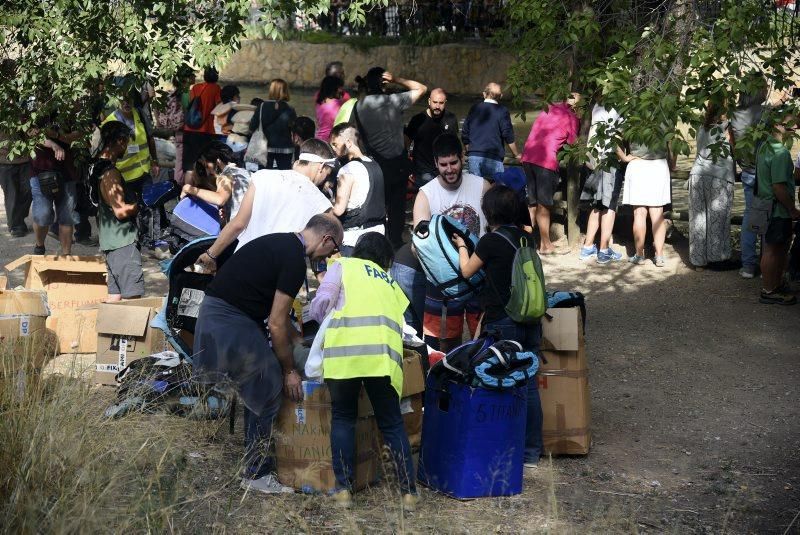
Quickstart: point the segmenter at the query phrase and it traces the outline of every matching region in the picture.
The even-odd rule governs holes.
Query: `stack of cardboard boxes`
[[[31,290],[12,291],[6,290],[4,283],[0,290],[0,374],[14,373],[20,371],[41,369],[49,358],[57,352],[57,340],[54,333],[46,328],[46,322],[50,313],[47,303],[47,296],[43,291]]]
[[[551,309],[547,311],[549,316],[542,319],[543,334],[541,347],[543,359],[537,377],[544,419],[543,424],[544,453],[556,454],[588,454],[591,443],[590,420],[590,404],[588,380],[588,369],[583,329],[583,322],[580,307]]]
[[[59,353],[95,353],[97,339],[95,326],[97,315],[96,305],[107,299],[106,269],[104,260],[100,257],[88,256],[74,256],[70,257],[25,255],[6,265],[4,269],[11,271],[21,267],[25,268],[24,288],[45,291],[51,314],[47,320],[47,328],[53,330],[59,336]]]
[[[165,350],[165,341],[162,331],[149,327],[149,323],[162,307],[163,298],[145,298],[110,304],[103,303],[107,298],[106,270],[104,261],[101,257],[83,256],[66,257],[26,255],[5,266],[8,271],[25,267],[25,290],[5,293],[0,310],[0,329],[8,337],[8,329],[35,332],[45,327],[57,337],[57,353],[85,353],[97,355],[95,379],[99,384],[115,385],[115,374],[132,361]],[[17,317],[30,319],[27,323],[11,325]],[[36,358],[42,358],[48,353],[39,351]]]
[[[278,479],[284,484],[305,492],[327,492],[335,488],[335,479],[332,468],[330,440],[331,406],[329,391],[323,383],[305,381],[303,385],[304,399],[297,403],[284,400],[277,419],[277,431],[276,450]],[[380,472],[380,438],[372,407],[363,388],[360,394],[356,430],[356,445],[354,490],[362,489],[377,479]],[[401,409],[404,415],[404,423],[412,448],[420,443],[422,424],[422,398],[424,390],[424,378],[420,355],[413,351],[404,351],[404,383]]]

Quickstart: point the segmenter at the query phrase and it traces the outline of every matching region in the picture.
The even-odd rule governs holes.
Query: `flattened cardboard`
[[[579,348],[579,342],[582,338],[582,320],[579,306],[572,308],[560,308],[548,309],[546,315],[542,319],[542,340],[541,349],[545,350],[568,351],[577,351]],[[548,319],[547,315],[552,316]]]
[[[144,298],[114,303],[105,303],[98,306],[97,313],[97,333],[96,338],[97,350],[95,380],[99,384],[115,385],[115,374],[135,360],[164,350],[165,340],[163,332],[149,327],[149,323],[161,309],[163,305],[163,298]]]
[[[9,271],[22,267],[26,269],[24,287],[32,289],[44,289],[47,293],[51,315],[46,325],[58,334],[61,353],[94,353],[94,343],[83,344],[92,337],[87,337],[83,332],[94,331],[94,325],[90,323],[91,315],[80,318],[73,316],[60,323],[59,318],[64,314],[69,315],[76,309],[104,302],[107,297],[106,269],[104,260],[98,256],[76,256],[64,257],[48,255],[25,255],[6,265],[5,269]],[[83,328],[79,331],[73,330],[79,325]]]
[[[330,438],[331,409],[329,392],[324,383],[303,381],[304,400],[300,402],[283,401],[277,419],[276,429],[277,434],[275,447],[278,479],[284,484],[305,492],[327,492],[335,488],[335,477],[332,470]],[[360,490],[378,478],[379,458],[376,442],[374,417],[359,417],[356,423],[356,444],[354,490]]]
[[[50,313],[45,292],[29,290],[12,291],[0,290],[0,351],[4,356],[0,365],[0,373],[16,371],[29,368],[40,369],[55,352],[55,334],[46,329],[46,320]]]
[[[579,308],[572,309],[555,309],[559,312],[571,310],[572,314],[559,314],[550,325],[551,332],[559,333],[550,337],[550,342],[556,341],[560,347],[576,347],[576,350],[547,350],[541,351],[546,362],[542,361],[537,378],[543,413],[543,439],[545,452],[552,454],[588,454],[591,444],[590,417],[590,406],[587,359]],[[574,332],[574,341],[567,340],[565,333]]]

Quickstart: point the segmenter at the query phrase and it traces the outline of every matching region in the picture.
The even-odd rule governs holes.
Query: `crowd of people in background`
[[[262,443],[269,437],[281,394],[299,400],[301,370],[295,359],[299,339],[287,323],[288,311],[305,278],[307,258],[322,284],[311,312],[324,325],[327,357],[357,356],[324,367],[333,402],[332,448],[340,504],[349,504],[353,461],[352,428],[359,385],[364,382],[395,460],[406,509],[415,506],[413,469],[399,411],[402,319],[434,349],[448,351],[482,326],[537,352],[542,329],[514,322],[505,311],[517,241],[535,243],[541,256],[570,252],[551,237],[551,225],[564,175],[559,153],[578,138],[582,98],[577,92],[539,112],[520,152],[500,84],[489,82],[462,122],[447,107],[447,92],[375,67],[358,77],[350,94],[342,62],[329,63],[313,100],[314,118],[297,115],[287,81],[271,79],[265,97],[242,103],[238,87],[220,84],[217,71],[207,67],[199,84],[190,69],[179,72],[163,107],[151,106],[155,88],[126,76],[114,80],[123,98],[109,108],[101,91],[91,104],[94,135],[91,149],[75,144],[83,135],[67,117],[51,117],[35,127],[46,136],[33,155],[7,159],[8,151],[0,146],[0,175],[10,236],[25,237],[30,210],[35,238],[34,254],[46,254],[45,239],[50,231],[59,238],[59,254],[70,255],[73,239],[98,245],[107,262],[109,301],[145,296],[141,249],[165,256],[152,229],[170,227],[163,205],[152,208],[143,203],[144,190],[163,178],[174,180],[180,196],[210,205],[221,231],[197,265],[217,274],[202,305],[196,331],[197,374],[225,376],[235,381],[247,410],[247,467],[242,486],[269,493],[287,491],[271,473],[274,467]],[[741,277],[762,276],[761,303],[795,304],[786,276],[788,252],[800,213],[795,202],[795,182],[800,175],[787,147],[794,130],[777,104],[768,104],[766,85],[760,94],[742,96],[731,118],[718,103],[709,103],[697,135],[697,155],[689,177],[689,258],[693,269],[720,268],[732,262],[731,213],[737,164],[740,169],[746,205],[741,242]],[[622,252],[614,248],[612,234],[620,204],[632,207],[633,254],[626,259],[632,266],[647,263],[647,218],[650,222],[654,266],[665,267],[666,207],[672,202],[671,175],[676,160],[665,135],[651,146],[614,141],[625,138],[625,118],[599,100],[593,104],[581,200],[588,211],[586,234],[578,255],[603,265],[624,260]],[[472,300],[449,300],[425,275],[407,234],[406,202],[411,201],[411,230],[438,213],[455,219],[480,240],[472,252],[461,237],[453,237],[464,279],[484,269],[489,281]],[[541,409],[535,380],[528,382],[525,465],[535,467],[541,453]],[[159,168],[157,134],[174,143],[175,163],[172,172]],[[773,133],[749,148],[738,142],[759,123]],[[426,109],[408,118],[404,113],[428,93]],[[221,267],[217,262],[235,242],[235,254]],[[92,243],[90,218],[97,216],[98,240]],[[757,255],[758,236],[762,237],[760,264]],[[267,323],[272,345],[264,343]],[[20,134],[2,134],[5,142]]]
[[[333,150],[317,157],[339,160],[331,177],[310,176],[331,209],[346,225],[344,251],[351,250],[359,236],[369,230],[383,231],[396,250],[404,251],[407,195],[418,195],[416,205],[439,201],[427,185],[450,172],[433,153],[434,141],[443,134],[457,136],[465,157],[457,172],[460,181],[471,184],[476,176],[492,183],[509,168],[520,164],[525,176],[523,195],[528,211],[517,223],[537,232],[539,255],[564,254],[551,240],[551,221],[565,173],[558,153],[577,139],[582,96],[574,92],[565,101],[552,103],[538,114],[522,149],[518,149],[509,110],[501,102],[503,89],[495,82],[487,83],[480,102],[473,105],[462,122],[447,108],[447,92],[442,88],[431,89],[425,110],[407,119],[403,113],[429,91],[424,84],[399,77],[377,66],[362,76],[357,76],[350,94],[342,62],[328,63],[313,102],[315,117],[298,116],[292,104],[288,82],[278,78],[269,82],[266,98],[242,103],[239,87],[221,84],[215,68],[204,69],[202,82],[195,83],[192,70],[180,70],[164,106],[151,107],[154,89],[125,77],[115,79],[123,96],[116,107],[108,108],[100,91],[92,105],[96,130],[92,151],[94,157],[110,149],[101,128],[114,121],[126,125],[131,132],[126,151],[116,157],[115,164],[124,195],[114,205],[102,194],[95,204],[120,209],[120,202],[134,207],[144,185],[163,176],[156,160],[156,135],[169,138],[175,149],[175,167],[170,176],[183,188],[181,193],[218,206],[222,225],[233,222],[245,198],[253,174],[261,170],[290,171],[312,162],[302,160],[302,143],[315,138]],[[746,207],[741,236],[741,277],[753,278],[759,270],[766,275],[762,300],[792,301],[771,278],[772,264],[785,262],[784,245],[791,242],[791,225],[777,222],[793,219],[795,207],[785,197],[793,198],[794,174],[778,145],[781,129],[772,141],[747,149],[736,143],[751,128],[774,117],[765,81],[759,94],[742,96],[732,117],[726,117],[720,103],[709,103],[697,135],[697,155],[687,183],[689,203],[689,258],[692,269],[721,269],[733,263],[730,233],[734,183],[740,168]],[[625,119],[598,100],[590,111],[589,153],[580,200],[589,213],[579,258],[605,264],[622,260],[623,253],[613,248],[612,234],[620,204],[632,207],[634,251],[627,261],[634,264],[646,263],[647,218],[652,236],[653,264],[665,266],[664,244],[669,222],[664,218],[664,208],[672,203],[671,175],[676,159],[667,142],[650,147],[635,143],[619,146],[607,140],[624,137]],[[46,233],[53,232],[60,240],[59,254],[70,254],[73,239],[93,245],[89,219],[95,212],[86,187],[90,160],[73,143],[85,134],[72,128],[68,117],[54,117],[42,124],[47,138],[31,158],[24,155],[0,164],[9,232],[14,237],[24,236],[29,230],[24,221],[30,210],[36,239],[34,254],[44,254]],[[758,236],[750,229],[749,214],[754,198],[774,199],[770,230],[765,228],[761,259],[757,255]],[[478,200],[451,199],[446,211],[480,234],[484,226]],[[155,217],[161,225],[169,224],[162,208]],[[770,176],[778,186],[758,183]],[[231,228],[244,232],[241,220]]]

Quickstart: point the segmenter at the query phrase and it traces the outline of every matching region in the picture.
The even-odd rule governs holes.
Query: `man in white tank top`
[[[463,172],[463,150],[460,142],[454,134],[443,134],[434,141],[434,157],[439,173],[437,177],[421,188],[414,204],[413,213],[414,227],[420,221],[430,219],[432,214],[444,214],[460,221],[473,233],[479,236],[484,232],[487,224],[481,208],[481,201],[484,193],[491,185],[482,178],[472,174]]]
[[[294,164],[293,169],[284,171],[266,170],[252,174],[250,185],[244,196],[238,213],[222,230],[207,252],[199,257],[199,262],[210,271],[216,271],[216,259],[234,240],[239,239],[237,250],[253,239],[269,234],[301,231],[312,216],[331,211],[331,203],[318,188],[326,179],[335,160],[333,151],[326,142],[311,138],[302,144],[300,158]]]
[[[439,175],[421,188],[414,203],[413,214],[414,228],[421,221],[430,220],[433,213],[447,215],[463,223],[471,233],[481,236],[486,229],[487,223],[481,207],[482,196],[490,187],[489,182],[475,175],[463,172],[463,148],[457,136],[453,134],[442,134],[433,142],[433,156]],[[444,326],[441,318],[442,296],[432,285],[428,284],[423,322],[423,329],[426,341],[433,347],[446,352],[461,343],[464,319],[466,319],[471,335],[476,330],[480,313],[480,308],[476,300],[465,303],[448,303],[446,321]]]

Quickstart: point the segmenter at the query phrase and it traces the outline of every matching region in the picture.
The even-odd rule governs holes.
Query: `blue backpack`
[[[477,237],[471,234],[465,225],[449,216],[436,214],[432,216],[430,221],[420,221],[413,232],[412,239],[418,257],[428,280],[449,300],[466,300],[476,295],[483,285],[485,277],[483,270],[479,271],[467,280],[463,277],[460,270],[458,249],[452,241],[452,237],[455,233],[463,238],[470,254],[474,253],[477,242]]]

